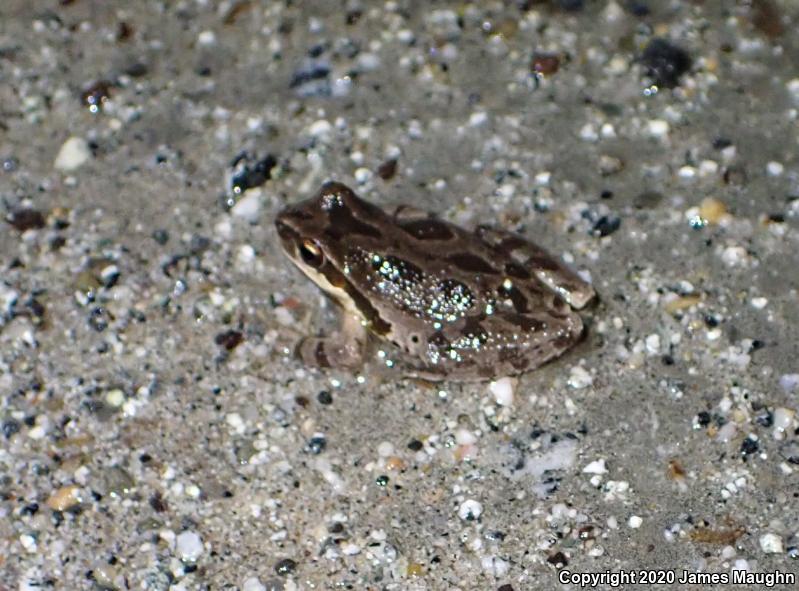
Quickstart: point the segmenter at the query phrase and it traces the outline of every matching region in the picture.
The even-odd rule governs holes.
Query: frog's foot
[[[297,347],[296,352],[298,356],[306,365],[324,368],[358,369],[363,363],[363,347],[361,343],[340,338],[339,336],[331,337],[312,337],[303,339]]]
[[[540,246],[515,233],[482,225],[475,229],[477,235],[488,244],[503,251],[520,264],[524,269],[506,269],[508,273],[513,276],[515,271],[523,273],[528,271],[549,288],[562,296],[571,307],[581,309],[596,296],[595,292],[592,286],[581,278],[577,274]]]
[[[366,347],[367,334],[365,329],[358,319],[347,315],[344,317],[341,331],[329,337],[311,337],[303,339],[296,348],[296,353],[306,365],[326,368],[359,369],[363,363]]]

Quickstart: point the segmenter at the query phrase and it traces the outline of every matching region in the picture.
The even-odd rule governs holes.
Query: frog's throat
[[[391,330],[391,324],[382,318],[377,310],[372,306],[367,297],[358,290],[347,277],[327,261],[317,270],[293,261],[297,266],[304,273],[348,313],[363,319],[368,329],[380,336],[386,336]]]

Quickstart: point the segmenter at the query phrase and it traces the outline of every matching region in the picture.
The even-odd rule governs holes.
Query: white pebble
[[[260,581],[257,577],[250,577],[243,582],[242,587],[242,591],[266,591],[266,588]]]
[[[535,181],[537,185],[546,186],[550,184],[551,178],[551,171],[543,171],[535,174]]]
[[[793,373],[789,374],[783,374],[780,378],[779,382],[781,387],[787,392],[790,392],[796,389],[799,384],[799,373]]]
[[[501,406],[512,406],[514,399],[514,392],[517,380],[509,377],[504,377],[490,382],[489,389],[494,396],[496,403]]]
[[[201,32],[198,36],[198,44],[206,47],[214,45],[216,42],[216,36],[214,32],[209,30]]]
[[[744,265],[748,257],[746,250],[742,247],[738,246],[730,246],[725,248],[721,256],[723,262],[729,266],[740,266]]]
[[[661,138],[665,136],[669,133],[670,128],[668,122],[664,120],[655,119],[648,122],[648,132],[652,137]]]
[[[659,353],[661,347],[660,336],[657,334],[651,334],[646,337],[645,342],[646,350],[649,355],[655,355]]]
[[[767,174],[774,177],[783,175],[784,170],[784,166],[782,163],[775,161],[769,161],[766,166]]]
[[[481,516],[483,509],[482,505],[476,500],[469,499],[463,502],[459,507],[458,514],[461,519],[468,521],[472,521],[477,519]]]
[[[485,124],[488,120],[488,114],[484,111],[479,111],[471,114],[469,120],[469,125],[473,127],[479,127]]]
[[[799,103],[799,78],[794,78],[786,83],[787,89]]]
[[[760,546],[763,552],[771,554],[772,553],[782,553],[784,550],[782,538],[776,534],[772,533],[768,533],[761,536],[759,539]]]
[[[605,474],[608,472],[605,459],[599,459],[591,462],[583,468],[582,472],[589,474],[596,474],[598,475]]]
[[[761,309],[765,308],[768,303],[767,298],[763,297],[757,297],[752,299],[750,303],[753,307],[757,309]]]
[[[76,170],[88,161],[91,156],[91,151],[85,139],[74,136],[66,140],[59,150],[54,162],[54,167],[58,170],[69,172]]]
[[[700,162],[699,173],[701,177],[706,177],[714,175],[718,172],[719,168],[718,163],[712,160],[707,159]]]
[[[201,538],[195,531],[184,531],[177,535],[176,542],[176,551],[182,561],[195,562],[200,556],[204,550]]]
[[[698,172],[696,168],[692,166],[685,165],[681,167],[678,171],[678,176],[684,180],[692,180],[696,177]]]
[[[309,132],[312,136],[317,137],[327,136],[331,133],[332,129],[332,125],[326,120],[320,119],[311,124],[309,128]]]
[[[20,535],[20,542],[25,550],[30,553],[37,552],[37,543],[35,537],[31,535],[27,534]]]
[[[115,388],[106,393],[106,402],[111,406],[117,408],[121,406],[125,402],[125,398],[124,393],[121,389]]]
[[[494,556],[484,556],[481,560],[483,571],[497,578],[504,578],[509,570],[509,563],[504,559]]]
[[[641,526],[643,521],[641,517],[636,515],[634,515],[629,518],[628,522],[628,526],[632,529],[637,529]]]
[[[590,373],[581,366],[573,366],[570,371],[570,375],[568,379],[568,385],[575,389],[581,389],[592,385],[593,379]]]
[[[394,447],[392,443],[387,441],[383,441],[378,445],[377,450],[379,457],[388,457],[394,454]]]
[[[773,425],[775,432],[784,432],[790,429],[793,425],[795,415],[795,411],[789,408],[783,407],[779,407],[774,410],[773,421]]]
[[[587,123],[580,129],[579,136],[582,140],[587,141],[597,141],[599,138],[599,136],[595,126],[591,123]]]
[[[244,219],[251,223],[257,222],[261,211],[262,193],[261,189],[251,189],[235,204],[231,210],[231,214],[236,217]]]
[[[357,183],[361,185],[366,183],[371,180],[373,175],[372,171],[364,167],[356,169],[354,175]]]

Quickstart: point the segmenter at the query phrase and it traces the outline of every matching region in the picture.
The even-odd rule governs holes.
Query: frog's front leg
[[[506,269],[509,275],[514,275],[514,271],[521,274],[529,272],[548,287],[563,297],[570,306],[577,309],[581,309],[596,296],[593,287],[546,250],[518,234],[482,225],[476,228],[476,234],[483,240],[494,247],[502,250],[521,265],[522,269]]]
[[[367,343],[367,332],[360,319],[350,314],[344,313],[340,330],[329,337],[309,337],[302,340],[297,347],[297,353],[306,365],[328,368],[359,369],[362,365]]]

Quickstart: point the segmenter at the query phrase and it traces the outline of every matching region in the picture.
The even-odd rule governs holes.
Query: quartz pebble
[[[195,531],[184,531],[177,535],[176,540],[176,551],[181,560],[188,562],[194,562],[202,555],[204,548],[200,537]]]
[[[589,474],[606,474],[608,471],[606,465],[605,459],[599,459],[591,462],[583,468],[582,472]]]
[[[459,507],[458,514],[460,518],[466,521],[472,521],[476,520],[481,516],[483,509],[482,505],[477,500],[470,499],[463,502]]]
[[[573,366],[570,371],[570,375],[568,381],[569,386],[575,389],[581,389],[592,385],[593,379],[590,373],[581,366]]]
[[[489,383],[489,389],[494,396],[496,403],[501,406],[510,406],[513,404],[514,396],[514,392],[517,380],[508,377],[504,377]]]
[[[71,172],[76,170],[86,163],[91,158],[91,152],[88,144],[85,139],[73,136],[66,140],[59,150],[54,162],[54,167],[58,170],[65,172]]]
[[[769,554],[778,553],[784,553],[783,539],[778,535],[773,533],[766,533],[759,538],[759,543],[762,551]]]
[[[257,577],[250,577],[243,582],[242,587],[242,591],[266,591],[266,588]]]

